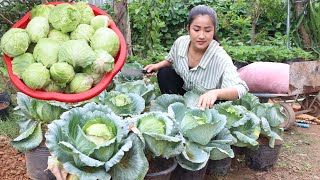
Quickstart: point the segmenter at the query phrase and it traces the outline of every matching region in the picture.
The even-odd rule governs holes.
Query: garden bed
[[[312,125],[306,129],[298,127],[294,127],[290,130],[284,132],[284,136],[285,143],[282,148],[277,165],[269,171],[254,171],[245,166],[244,156],[238,156],[232,159],[231,169],[227,176],[217,178],[220,179],[236,179],[240,177],[243,179],[320,179],[320,175],[318,173],[319,167],[318,162],[320,158],[320,154],[317,152],[320,148],[320,125]],[[14,150],[9,144],[8,139],[2,136],[0,139],[0,175],[3,179],[12,180],[21,179],[19,180],[29,179],[26,175],[26,171],[24,155]],[[212,177],[207,177],[204,179],[209,180],[214,178]]]

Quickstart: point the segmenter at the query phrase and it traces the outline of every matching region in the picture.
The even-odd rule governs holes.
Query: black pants
[[[186,91],[182,88],[184,83],[183,79],[178,75],[172,67],[166,67],[162,68],[158,71],[157,76],[159,87],[162,94],[176,94],[183,95]]]
[[[166,67],[162,68],[158,71],[157,76],[159,87],[162,94],[176,94],[183,95],[187,92],[182,88],[184,83],[184,82],[182,78],[175,72],[175,70],[170,67]],[[217,104],[227,101],[225,100],[218,100],[214,103]]]

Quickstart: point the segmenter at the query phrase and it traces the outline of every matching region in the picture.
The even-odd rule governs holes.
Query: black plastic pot
[[[231,164],[231,158],[224,158],[226,159],[216,160],[209,160],[207,169],[206,170],[206,174],[211,177],[219,176],[223,176],[227,174],[230,170]]]
[[[158,160],[151,162],[157,164],[155,165],[160,167],[160,169],[165,169],[159,172],[151,173],[149,173],[147,174],[144,179],[147,180],[169,180],[171,176],[171,173],[176,169],[177,165],[177,161],[174,159],[156,159]],[[169,166],[165,164],[168,164],[168,162],[169,160]],[[163,161],[167,161],[167,162],[163,162]]]
[[[245,151],[248,149],[245,147],[239,147],[231,145],[232,150],[233,150],[235,155],[237,156],[238,154],[238,156],[245,155]]]
[[[247,149],[245,156],[245,162],[248,167],[254,170],[259,171],[266,171],[271,168],[275,165],[278,159],[278,158],[282,144],[276,145],[272,149],[269,145],[265,144],[260,144],[258,150],[255,150]]]
[[[176,169],[172,172],[170,180],[200,180],[204,179],[206,173],[207,165],[203,168],[199,170],[195,171],[193,171],[187,170],[183,168],[179,165],[178,165]]]
[[[9,114],[10,98],[9,94],[6,92],[2,93],[0,93],[0,117],[4,117],[8,115]]]
[[[50,170],[46,170],[48,165],[47,164],[48,160],[48,156],[50,156],[50,154],[48,148],[43,144],[30,151],[25,153],[26,162],[27,174],[30,179],[37,180],[54,180],[56,179],[54,175],[52,174]]]

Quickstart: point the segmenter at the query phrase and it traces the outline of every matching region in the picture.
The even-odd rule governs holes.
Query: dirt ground
[[[211,178],[206,177],[206,180],[215,179],[223,180],[244,179],[271,180],[275,179],[292,180],[315,180],[320,179],[320,125],[310,125],[310,128],[293,127],[289,130],[284,132],[283,136],[285,143],[282,147],[278,161],[275,167],[267,171],[254,171],[246,167],[243,156],[237,156],[233,159],[230,172],[225,177]],[[0,137],[0,179],[9,180],[24,180],[28,179],[26,174],[24,154],[16,152],[9,144],[8,138]]]

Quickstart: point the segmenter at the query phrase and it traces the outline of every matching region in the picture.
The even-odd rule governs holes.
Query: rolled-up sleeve
[[[249,91],[249,89],[246,83],[241,79],[239,74],[236,69],[236,67],[232,64],[225,69],[225,70],[222,77],[222,81],[221,88],[235,87],[236,88],[238,93],[238,97],[240,98],[244,95]]]
[[[165,57],[165,61],[166,60],[172,63],[175,58],[173,58],[177,55],[175,54],[176,52],[176,46],[177,42],[175,42],[172,46],[170,50],[168,55]]]

